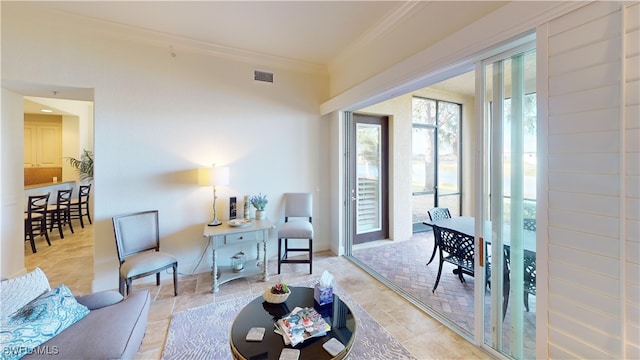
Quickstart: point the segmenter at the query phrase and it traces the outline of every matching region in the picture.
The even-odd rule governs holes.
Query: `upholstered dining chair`
[[[436,207],[429,210],[428,211],[429,220],[434,221],[449,218],[451,218],[451,215],[449,209],[444,207]],[[435,240],[435,228],[434,231],[434,245],[431,257],[426,265],[429,265],[433,260],[436,254],[437,250],[437,243]]]
[[[44,236],[49,246],[52,246],[48,235],[46,219],[46,215],[50,193],[40,195],[32,195],[28,197],[27,210],[24,215],[25,237],[25,241],[29,241],[32,249],[33,254],[37,252],[35,244],[35,236]]]
[[[71,207],[71,200],[73,189],[68,189],[66,190],[58,190],[56,204],[49,204],[47,210],[49,225],[49,231],[52,231],[55,226],[58,230],[59,234],[63,240],[64,236],[63,227],[68,225],[71,233],[75,233],[71,221],[70,209]]]
[[[312,212],[313,208],[312,203],[312,193],[285,193],[285,221],[278,231],[278,274],[281,274],[281,263],[298,263],[309,264],[309,273],[312,274],[312,265],[313,237],[314,231],[312,223]],[[308,247],[289,247],[289,239],[308,239]],[[289,252],[305,252],[308,254],[305,259],[301,259],[297,258],[293,259],[289,258]]]
[[[81,227],[84,228],[84,223],[83,218],[86,216],[90,224],[92,224],[92,221],[89,208],[89,200],[91,187],[91,183],[86,185],[80,185],[78,189],[78,195],[77,199],[71,201],[70,213],[71,219],[79,219]]]
[[[173,272],[174,296],[178,295],[177,284],[177,258],[170,254],[160,251],[160,242],[158,216],[158,210],[153,210],[120,215],[112,218],[118,255],[120,264],[119,271],[119,291],[124,296],[124,288],[126,283],[126,294],[129,295],[133,280],[155,274],[156,278],[156,284],[160,286],[160,274],[164,269],[172,268]]]

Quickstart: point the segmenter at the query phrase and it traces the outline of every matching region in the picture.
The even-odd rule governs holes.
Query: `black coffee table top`
[[[316,359],[342,359],[349,353],[355,337],[356,321],[350,309],[337,295],[333,294],[333,303],[320,306],[313,298],[314,288],[296,287],[290,287],[291,293],[286,302],[279,304],[272,304],[265,302],[261,296],[253,300],[239,312],[232,325],[230,343],[234,358],[255,360],[262,359],[278,359],[283,348],[292,346],[285,346],[282,336],[274,332],[274,324],[277,320],[286,315],[296,307],[313,307],[327,320],[332,329],[323,337],[308,339],[294,348],[301,350],[299,360]],[[346,346],[345,350],[334,358],[322,348],[322,344],[334,337]],[[262,327],[266,329],[264,339],[260,342],[248,342],[244,339],[251,327]]]

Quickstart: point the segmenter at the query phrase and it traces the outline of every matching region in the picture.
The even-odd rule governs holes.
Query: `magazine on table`
[[[331,327],[314,308],[306,307],[305,308],[297,307],[286,316],[282,318],[275,323],[276,331],[282,335],[286,345],[290,345],[295,346],[310,338],[324,336],[327,332],[331,330]]]

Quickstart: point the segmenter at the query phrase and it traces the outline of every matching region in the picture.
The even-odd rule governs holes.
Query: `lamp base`
[[[216,219],[213,219],[215,220],[211,220],[213,221],[207,224],[209,226],[217,226],[222,225],[222,222]]]

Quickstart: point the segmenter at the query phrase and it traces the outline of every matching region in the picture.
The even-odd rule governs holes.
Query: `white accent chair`
[[[309,271],[312,275],[313,230],[312,219],[312,214],[313,210],[311,193],[285,193],[285,222],[280,228],[278,232],[278,274],[281,274],[281,263],[296,263],[309,264]],[[308,247],[289,247],[289,239],[308,239]],[[289,252],[307,252],[307,259],[289,258]]]
[[[126,283],[126,294],[130,293],[132,280],[156,274],[156,284],[160,286],[160,272],[169,268],[173,268],[174,296],[178,295],[177,282],[177,258],[168,253],[160,252],[158,216],[158,210],[153,210],[121,215],[112,218],[118,255],[120,264],[119,271],[119,291],[124,296],[124,287]]]

